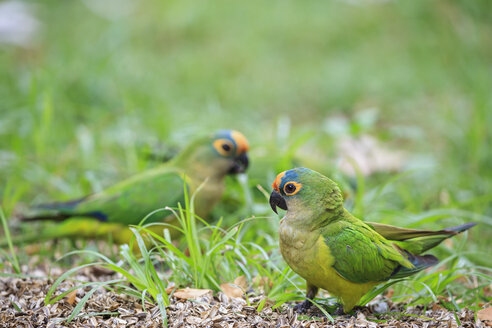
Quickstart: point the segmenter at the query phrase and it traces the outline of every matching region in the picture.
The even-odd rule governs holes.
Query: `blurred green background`
[[[402,225],[439,228],[474,220],[481,222],[463,247],[476,265],[491,266],[492,260],[484,255],[490,248],[492,215],[492,2],[487,0],[341,1],[151,1],[115,0],[53,1],[28,1],[28,10],[39,23],[30,43],[22,45],[0,44],[0,201],[9,215],[19,202],[27,204],[69,199],[93,192],[155,164],[147,155],[154,152],[169,157],[195,136],[230,127],[242,131],[251,142],[251,167],[246,184],[254,199],[248,200],[243,189],[233,189],[225,196],[233,200],[217,209],[216,216],[236,211],[229,222],[251,215],[271,215],[264,197],[256,188],[258,184],[268,191],[276,173],[300,164],[319,170],[340,182],[347,196],[347,207],[366,219]],[[342,140],[359,140],[369,135],[387,150],[378,161],[392,161],[386,153],[404,153],[395,167],[376,174],[354,177],[339,169]],[[448,245],[439,251],[456,252]],[[274,226],[267,234],[277,235]]]

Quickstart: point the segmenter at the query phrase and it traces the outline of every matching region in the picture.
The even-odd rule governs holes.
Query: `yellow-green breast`
[[[293,270],[311,284],[320,288],[327,290],[330,294],[339,298],[344,306],[344,311],[349,311],[357,304],[361,297],[377,284],[372,282],[363,284],[350,282],[339,275],[333,267],[335,260],[331,253],[329,248],[325,243],[319,229],[315,231],[304,230],[298,227],[291,226],[285,218],[280,222],[279,235],[279,241],[281,253],[288,264]]]

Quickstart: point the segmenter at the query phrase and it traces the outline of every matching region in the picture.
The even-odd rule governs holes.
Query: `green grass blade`
[[[17,256],[13,246],[9,228],[3,210],[3,209],[0,205],[0,217],[5,235],[8,245],[10,252],[9,258],[11,259],[12,265],[15,272],[19,274],[21,273],[21,271]]]

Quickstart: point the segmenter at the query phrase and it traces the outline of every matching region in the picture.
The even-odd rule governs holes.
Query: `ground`
[[[172,299],[172,303],[167,309],[167,319],[170,327],[285,327],[399,327],[403,328],[424,327],[479,327],[483,325],[476,322],[474,312],[466,309],[454,313],[437,306],[426,308],[422,306],[403,308],[404,304],[390,304],[387,309],[390,314],[381,314],[374,312],[374,305],[359,309],[355,315],[336,316],[333,322],[328,321],[318,309],[301,316],[294,312],[290,303],[273,310],[268,304],[259,312],[254,306],[248,306],[244,298],[230,298],[220,291],[216,296],[207,295],[194,300]],[[77,317],[68,323],[64,321],[87,291],[80,290],[73,299],[64,299],[52,305],[44,305],[44,298],[50,286],[50,280],[32,278],[1,278],[0,307],[0,327],[162,327],[162,320],[159,308],[152,304],[147,304],[144,311],[141,303],[132,298],[102,288],[95,293]],[[85,270],[84,275],[86,279],[98,279],[91,270]],[[262,296],[248,295],[249,302],[258,301]],[[72,285],[67,282],[60,289],[68,288]],[[375,305],[389,302],[380,300]]]

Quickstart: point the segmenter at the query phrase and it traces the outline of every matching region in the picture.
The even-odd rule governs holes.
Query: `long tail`
[[[470,222],[472,223],[467,223],[457,226],[445,229],[442,231],[454,232],[457,234],[465,231],[478,224],[475,222]]]
[[[380,234],[387,239],[395,242],[399,247],[417,255],[422,253],[436,246],[446,239],[454,236],[475,226],[478,223],[468,223],[453,227],[435,231],[429,230],[422,230],[402,228],[389,225],[370,222],[367,223]]]
[[[101,228],[98,223],[92,219],[96,219],[101,222],[106,221],[106,216],[99,212],[85,213],[78,213],[77,206],[86,199],[86,197],[78,199],[65,202],[59,202],[37,205],[15,215],[15,218],[24,223],[29,223],[35,221],[48,221],[61,222],[56,224],[50,224],[39,226],[37,231],[27,234],[20,234],[13,236],[12,241],[14,245],[28,244],[62,238],[72,237],[91,238],[105,238],[109,230],[118,230],[110,225],[106,225]],[[7,247],[7,240],[0,238],[0,248]],[[72,217],[76,219],[65,221]]]
[[[406,251],[404,252],[408,255],[408,260],[413,264],[412,268],[403,267],[401,265],[397,267],[391,276],[393,279],[406,277],[416,273],[420,271],[435,265],[439,262],[435,256],[427,254],[428,255],[414,255]]]
[[[73,215],[52,211],[51,212],[41,213],[36,214],[32,215],[21,216],[20,219],[21,221],[28,222],[45,220],[58,221],[63,221],[71,217]]]
[[[94,218],[103,222],[107,221],[107,215],[100,211],[82,212],[77,210],[77,206],[84,201],[87,197],[82,198],[66,202],[58,202],[38,205],[33,207],[28,211],[20,216],[20,220],[25,222],[45,220],[58,221],[63,221],[72,217],[81,217]]]
[[[32,207],[27,211],[19,216],[21,221],[38,221],[43,220],[62,221],[74,215],[74,211],[75,207],[85,199],[86,197],[74,200],[65,202],[57,202],[37,205]]]

